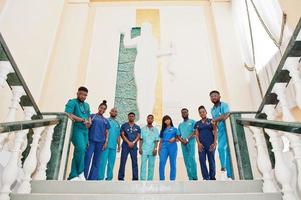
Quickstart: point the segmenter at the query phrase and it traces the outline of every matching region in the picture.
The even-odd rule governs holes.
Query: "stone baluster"
[[[9,61],[0,61],[0,86],[1,88],[4,87],[7,77],[8,74],[14,72],[12,67]]]
[[[253,127],[251,125],[250,129],[253,134],[254,139],[255,139],[257,151],[257,165],[260,172],[262,173],[263,177],[263,192],[267,193],[272,192],[277,192],[278,190],[276,185],[274,181],[274,179],[272,167],[267,149],[267,148],[264,135],[261,128]]]
[[[31,186],[30,182],[31,180],[31,176],[34,172],[36,170],[37,164],[37,152],[38,146],[40,139],[42,131],[46,128],[42,127],[39,127],[41,128],[36,128],[32,130],[34,131],[33,140],[31,146],[30,152],[25,161],[23,167],[24,176],[21,182],[21,184],[17,192],[20,193],[30,193],[31,191]]]
[[[290,142],[290,146],[293,151],[293,154],[297,170],[297,187],[300,194],[301,194],[301,139],[300,135],[298,135],[290,133],[285,133],[286,137],[288,138]]]
[[[31,120],[31,119],[36,113],[33,107],[29,106],[23,107],[24,109],[24,116],[25,114],[24,120]],[[28,140],[26,136],[27,135],[29,130],[24,130],[24,132],[25,136],[24,141],[21,147],[20,157],[19,161],[19,165],[21,168],[21,163],[22,155],[21,155],[25,150],[27,147]]]
[[[290,110],[286,97],[286,92],[285,94],[286,87],[286,83],[276,83],[274,86],[273,90],[278,96],[278,98],[280,102],[282,111],[283,119],[285,119],[289,121],[295,121],[294,117],[293,116],[290,111]]]
[[[20,150],[21,146],[23,142],[24,136],[23,134],[18,134],[18,132],[16,132],[16,136],[14,144],[14,148],[11,150],[12,152],[9,159],[8,163],[4,168],[2,176],[2,187],[0,191],[0,199],[3,200],[8,200],[10,199],[9,195],[11,192],[11,187],[15,180],[16,180],[18,172],[18,162]]]
[[[281,137],[283,134],[280,132],[269,129],[265,129],[266,133],[269,135],[275,157],[275,175],[276,179],[281,186],[283,195],[283,200],[297,200],[297,197],[293,186],[292,185],[293,173],[287,163],[286,164],[287,160],[284,156],[283,151],[283,141]],[[274,120],[275,118],[275,110],[273,105],[269,105],[264,107],[264,110],[268,117],[268,120]]]
[[[20,100],[23,95],[25,95],[25,91],[24,91],[22,86],[12,86],[12,90],[13,96],[11,100],[11,103],[9,107],[9,111],[5,120],[5,122],[9,122],[16,121],[16,114],[19,104]],[[0,135],[0,148],[3,148],[6,142],[6,138],[9,136],[9,133],[6,133]],[[7,143],[12,143],[8,137]],[[12,136],[13,134],[14,133],[10,133]]]
[[[289,74],[292,78],[292,82],[294,85],[294,86],[296,97],[295,96],[296,103],[299,109],[301,109],[301,80],[300,73],[298,68],[300,64],[299,61],[300,58],[298,57],[288,57],[286,60],[284,67],[285,69],[289,70]]]
[[[46,135],[44,143],[39,153],[38,159],[38,163],[37,170],[33,177],[34,180],[46,180],[46,176],[47,164],[49,161],[51,157],[51,144],[55,125],[51,125],[46,127],[45,132]]]
[[[22,96],[25,95],[25,92],[22,86],[14,86],[10,87],[12,88],[13,97],[12,97],[10,106],[9,107],[9,111],[5,120],[7,122],[11,122],[16,121],[16,113],[19,107],[19,104]]]

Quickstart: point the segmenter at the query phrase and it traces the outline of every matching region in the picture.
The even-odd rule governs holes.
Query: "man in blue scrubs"
[[[73,122],[72,130],[71,141],[74,146],[73,158],[72,160],[71,171],[68,178],[70,180],[85,180],[84,173],[84,161],[86,149],[88,142],[88,128],[91,124],[91,120],[89,122],[90,110],[89,104],[85,102],[88,94],[88,89],[85,87],[79,87],[77,93],[77,98],[69,100],[65,107],[65,111],[69,117]]]
[[[217,123],[218,135],[218,149],[221,166],[221,170],[223,173],[221,177],[222,181],[228,178],[232,178],[232,170],[230,156],[230,152],[228,144],[226,128],[225,121],[228,117],[230,112],[228,104],[225,103],[220,101],[220,93],[217,91],[212,91],[211,90],[210,95],[211,100],[214,105],[211,110],[211,114],[213,119],[213,123]]]
[[[106,170],[106,180],[110,181],[111,180],[113,179],[113,171],[115,163],[116,157],[116,152],[120,152],[120,126],[117,120],[116,121],[117,113],[118,113],[116,108],[112,108],[110,112],[110,118],[108,118],[109,124],[110,124],[109,133],[108,144],[107,149],[105,149],[101,155],[100,172],[99,171],[100,180],[103,180],[105,175],[105,168]]]
[[[135,124],[135,114],[131,111],[128,115],[128,122],[123,124],[121,127],[121,136],[123,140],[122,147],[120,163],[119,171],[118,176],[118,180],[122,181],[124,180],[125,172],[125,168],[128,155],[129,154],[130,154],[132,162],[132,180],[138,180],[138,173],[137,154],[137,150],[138,150],[137,146],[137,142],[139,141],[141,133],[141,130],[139,126]]]
[[[181,111],[183,122],[180,123],[178,128],[179,134],[178,139],[180,140],[181,144],[184,161],[186,168],[187,173],[189,180],[196,180],[198,179],[197,174],[197,167],[195,159],[195,149],[196,143],[194,125],[195,127],[195,122],[193,119],[189,119],[189,112],[187,108],[183,108]]]

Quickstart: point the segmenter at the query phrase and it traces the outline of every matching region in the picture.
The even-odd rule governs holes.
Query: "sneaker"
[[[75,177],[71,179],[69,180],[71,181],[79,181],[81,179],[79,177]]]
[[[78,178],[79,178],[80,181],[85,181],[86,179],[84,175],[84,173],[81,173]]]
[[[225,171],[221,171],[220,179],[221,181],[225,181],[229,178],[227,176],[227,172]]]

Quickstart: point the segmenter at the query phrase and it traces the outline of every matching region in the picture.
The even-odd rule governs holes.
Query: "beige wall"
[[[0,30],[14,57],[16,62],[34,97],[37,101],[39,99],[50,54],[54,41],[62,10],[64,4],[64,0],[43,0],[39,1],[33,0],[22,1],[14,0],[3,0],[0,2],[3,9],[1,9],[0,25]],[[0,91],[5,96],[9,97],[0,102],[0,118],[2,121],[5,117],[8,109],[7,109],[10,99],[11,93],[7,87]],[[18,119],[22,117],[18,115]]]
[[[287,15],[287,22],[292,31],[295,27],[299,20],[301,16],[301,1],[299,0],[278,0],[283,10]]]
[[[86,3],[68,3],[65,7],[61,24],[56,40],[56,44],[51,53],[51,60],[49,63],[47,70],[47,75],[43,83],[43,89],[41,97],[38,103],[42,111],[64,111],[64,106],[67,100],[74,97],[76,89],[78,86],[78,80],[80,76],[85,76],[85,74],[79,74],[81,71],[80,65],[83,45],[83,42],[86,36],[86,26],[89,14],[89,5]]]

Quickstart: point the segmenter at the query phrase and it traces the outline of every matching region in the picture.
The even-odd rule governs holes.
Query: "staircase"
[[[293,82],[296,88],[300,88],[300,77],[296,75],[296,66],[300,63],[301,51],[301,19],[297,27],[278,67],[271,83],[257,112],[237,112],[230,115],[233,140],[228,142],[234,142],[239,177],[235,177],[235,181],[177,181],[173,182],[163,181],[142,182],[138,181],[131,182],[83,181],[62,181],[65,175],[68,156],[70,131],[67,130],[68,120],[67,116],[62,113],[42,113],[35,102],[4,40],[0,34],[0,75],[0,86],[7,82],[13,92],[13,97],[6,123],[0,123],[0,135],[3,139],[0,147],[4,149],[9,140],[4,140],[10,134],[16,136],[11,139],[14,148],[6,148],[11,155],[3,169],[0,185],[0,200],[93,200],[100,199],[105,200],[160,199],[218,200],[298,200],[301,192],[301,124],[293,120],[286,102],[285,90],[288,83]],[[262,180],[253,180],[247,144],[244,131],[248,126],[255,139],[257,151],[257,166],[262,176]],[[290,150],[293,160],[283,153],[283,144],[282,137],[286,136],[291,143]],[[24,121],[15,121],[16,110],[19,109],[18,103],[25,113]],[[274,161],[269,157],[266,144],[265,132],[269,137],[269,141],[273,149]],[[283,121],[275,121],[275,106],[281,105]],[[28,155],[23,157],[23,165],[20,164],[21,156],[20,152],[24,152],[26,145],[28,146]],[[18,181],[18,171],[22,171],[25,175]],[[32,140],[30,149],[27,140],[28,134]],[[296,90],[297,96],[301,98],[301,90]],[[252,118],[245,118],[245,114],[253,114]]]
[[[32,181],[32,194],[12,194],[12,200],[83,200],[81,199],[90,200],[120,200],[118,199],[129,200],[135,199],[140,200],[166,200],[164,199],[181,200],[185,199],[194,200],[274,200],[281,200],[281,193],[263,193],[262,188],[263,184],[261,180],[242,181],[198,181],[194,182],[190,181],[184,182],[162,182],[158,181],[148,182],[143,182],[139,181],[133,182],[103,182],[87,181],[83,182],[79,181]]]

